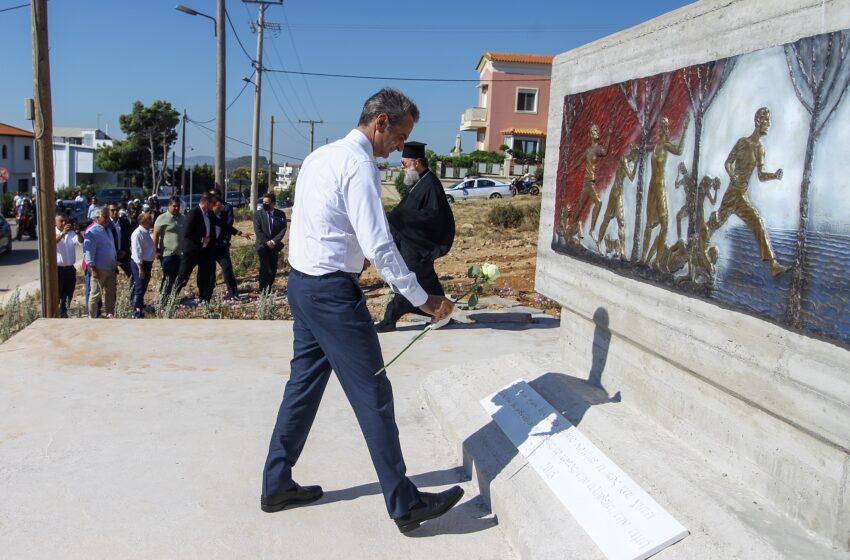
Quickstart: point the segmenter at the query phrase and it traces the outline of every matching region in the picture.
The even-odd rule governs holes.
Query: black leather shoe
[[[422,522],[436,518],[446,513],[460,500],[464,493],[461,487],[456,485],[449,489],[439,493],[432,493],[420,492],[421,503],[415,507],[407,514],[394,520],[398,527],[401,533],[405,533],[417,528],[421,525]]]
[[[261,496],[261,507],[262,511],[269,513],[280,511],[284,509],[306,505],[314,502],[323,496],[323,489],[319,486],[310,486],[302,487],[296,483],[294,487],[284,492],[269,496]]]
[[[378,333],[383,333],[396,331],[396,325],[393,323],[386,323],[382,321],[375,323],[375,328]]]

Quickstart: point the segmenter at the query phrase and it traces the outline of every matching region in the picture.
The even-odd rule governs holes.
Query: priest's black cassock
[[[432,171],[426,169],[420,178],[400,202],[387,216],[393,238],[408,268],[415,274],[420,285],[428,294],[439,295],[445,294],[434,268],[434,261],[448,253],[453,243],[455,232],[455,223],[452,211],[440,181]],[[413,306],[408,300],[399,294],[396,294],[388,305],[383,319],[378,325],[393,327],[400,317],[407,313],[426,314]]]

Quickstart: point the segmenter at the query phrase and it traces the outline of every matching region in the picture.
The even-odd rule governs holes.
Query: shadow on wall
[[[594,314],[595,329],[592,350],[592,363],[586,379],[556,372],[548,372],[528,382],[530,386],[575,426],[579,425],[590,406],[621,402],[620,391],[611,396],[603,386],[602,379],[607,361],[611,338],[608,311],[600,306]],[[463,467],[470,476],[475,476],[481,492],[487,503],[491,505],[490,484],[510,463],[517,453],[517,448],[505,435],[496,422],[492,420],[463,441]],[[545,415],[529,408],[528,424],[534,425],[543,420]],[[556,423],[550,433],[555,433],[564,429]],[[475,462],[474,457],[483,458]]]

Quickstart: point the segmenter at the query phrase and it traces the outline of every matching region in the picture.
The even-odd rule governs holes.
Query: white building
[[[0,192],[4,193],[11,192],[30,192],[33,185],[33,174],[35,169],[34,136],[32,132],[1,123],[0,124],[0,166],[8,171],[9,176],[7,181],[0,184]]]
[[[284,190],[290,188],[296,181],[301,165],[299,164],[290,164],[284,163],[284,165],[278,167],[278,171],[275,183],[275,190]]]
[[[94,159],[95,151],[99,148],[112,145],[113,141],[106,133],[99,129],[81,128],[68,128],[58,127],[53,129],[54,183],[56,189],[102,183],[116,183],[117,177],[115,173],[106,171],[96,166]]]

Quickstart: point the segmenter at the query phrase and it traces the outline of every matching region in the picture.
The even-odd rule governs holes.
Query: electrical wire
[[[286,120],[290,125],[295,133],[297,134],[306,141],[308,141],[308,139],[293,122],[285,110],[278,96],[275,88],[273,82],[269,79],[268,84],[277,103]]]
[[[293,156],[276,152],[272,152],[273,155],[295,160],[299,161],[303,161],[303,158],[300,158]],[[215,132],[215,130],[205,126],[192,120],[187,118],[187,122],[188,122],[196,126],[211,132]],[[254,146],[250,143],[246,142],[242,140],[225,135],[225,138],[238,143],[250,147]]]
[[[245,90],[251,82],[250,81],[246,81],[239,93],[231,102],[225,109],[225,112],[230,109],[241,96]],[[194,121],[194,122],[203,124],[207,124],[215,121],[217,117],[212,117],[214,118],[204,121]],[[253,72],[248,79],[249,80],[253,79],[255,72]]]
[[[14,10],[23,8],[31,6],[30,5],[30,3],[25,3],[27,4],[23,4],[10,7],[2,9],[0,9],[0,13],[6,12]]]
[[[226,18],[231,29],[241,49],[251,62],[253,67],[256,61],[254,59],[248,52],[244,46],[237,32],[235,27],[232,22],[228,11],[225,9]]]
[[[302,74],[302,79],[305,85],[308,94],[314,109],[320,121],[323,120],[319,111],[316,105],[314,97],[307,80]],[[295,55],[299,71],[303,71],[303,67],[297,47],[291,32],[287,33]],[[290,28],[285,8],[281,6],[285,24]]]
[[[480,83],[482,79],[460,79],[438,78],[421,78],[399,77],[355,75],[309,72],[304,72],[280,69],[264,68],[265,72],[324,77],[355,79],[363,79],[393,81],[430,82],[455,83]],[[551,81],[551,77],[545,77],[541,76],[540,78],[510,79],[494,79],[484,80],[488,83],[493,82],[536,82]]]

